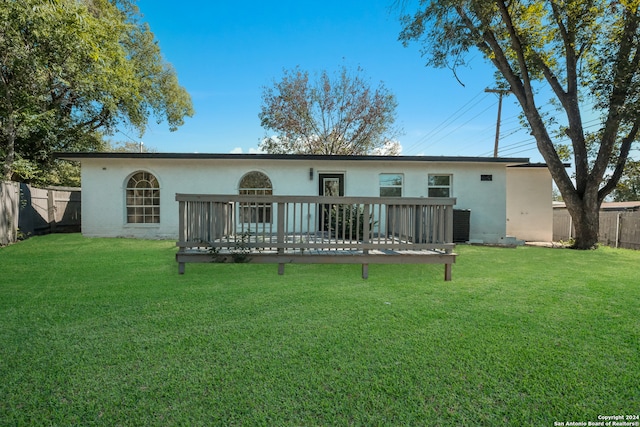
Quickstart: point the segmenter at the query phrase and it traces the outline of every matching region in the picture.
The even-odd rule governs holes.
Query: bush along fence
[[[68,187],[53,187],[41,188],[33,187],[28,184],[11,182],[1,182],[0,187],[0,244],[5,245],[29,236],[60,232],[76,232],[81,230],[81,196],[80,188]]]
[[[640,211],[601,211],[599,221],[599,243],[607,246],[640,250]],[[553,225],[553,241],[568,241],[572,239],[575,234],[571,218],[569,214],[566,210],[554,210]]]

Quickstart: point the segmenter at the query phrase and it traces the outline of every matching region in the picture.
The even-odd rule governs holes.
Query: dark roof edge
[[[438,162],[514,163],[529,164],[529,158],[505,158],[483,157],[445,156],[387,156],[365,155],[352,156],[348,155],[317,155],[295,154],[241,154],[219,153],[131,153],[109,152],[55,152],[53,158],[69,160],[94,159],[217,159],[243,159],[256,160],[260,159],[271,160],[319,160],[348,161],[352,160],[363,161],[415,161]]]
[[[548,165],[545,163],[524,163],[526,164],[521,164],[509,166],[511,168],[548,168]],[[563,163],[564,168],[570,168],[572,164],[568,163]]]

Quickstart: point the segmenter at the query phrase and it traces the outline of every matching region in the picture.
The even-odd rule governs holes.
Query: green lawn
[[[55,235],[33,238],[0,250],[0,425],[332,425],[553,426],[555,422],[596,422],[599,415],[640,414],[640,252],[603,248],[592,252],[524,247],[513,249],[459,246],[452,282],[443,282],[441,265],[370,266],[370,279],[362,280],[358,265],[288,265],[284,276],[277,276],[277,265],[227,264],[188,264],[184,277],[177,274],[174,242],[115,239],[85,239],[78,235]]]

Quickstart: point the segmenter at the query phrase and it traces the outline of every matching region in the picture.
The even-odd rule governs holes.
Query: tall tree
[[[0,0],[0,156],[3,161],[2,178],[11,179],[16,173],[15,162],[29,163],[44,171],[52,165],[52,151],[101,149],[104,145],[102,135],[112,133],[118,126],[125,125],[143,133],[150,116],[166,121],[172,131],[183,124],[184,117],[193,115],[192,101],[185,89],[179,85],[175,70],[163,60],[156,40],[147,25],[141,21],[137,8],[130,0]]]
[[[261,150],[271,153],[323,154],[336,155],[346,155],[369,154],[383,150],[387,147],[398,152],[397,144],[392,143],[393,139],[400,132],[394,127],[396,102],[395,96],[388,91],[382,83],[376,88],[372,88],[359,67],[353,74],[344,66],[332,77],[324,70],[315,81],[310,81],[309,73],[298,68],[291,70],[285,70],[282,80],[274,83],[274,87],[264,87],[262,99],[263,103],[259,117],[265,130],[275,132],[275,136],[266,137],[260,145]]]
[[[477,49],[496,67],[499,79],[517,98],[538,148],[545,160],[572,217],[576,232],[575,247],[584,249],[596,246],[599,226],[599,207],[606,196],[614,190],[622,174],[632,145],[637,141],[640,124],[640,87],[639,0],[422,0],[418,11],[402,18],[403,28],[399,39],[406,44],[414,40],[422,44],[430,66],[455,68],[465,65],[469,51]],[[554,141],[560,134],[569,138],[575,171],[574,179],[568,174]],[[555,120],[546,120],[539,107],[547,99],[541,99],[541,93],[551,93],[554,103],[563,114]],[[600,117],[600,127],[592,133],[584,127],[585,105],[589,106],[589,113]]]

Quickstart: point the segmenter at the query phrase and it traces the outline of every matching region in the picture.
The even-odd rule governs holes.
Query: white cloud
[[[265,152],[260,150],[259,148],[249,148],[248,151],[249,154],[264,154]],[[240,154],[244,153],[244,151],[242,147],[235,147],[229,152],[232,154]]]

